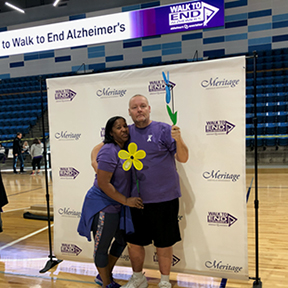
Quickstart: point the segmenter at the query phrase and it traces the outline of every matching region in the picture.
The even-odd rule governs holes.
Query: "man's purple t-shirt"
[[[106,143],[100,150],[97,156],[98,169],[109,172],[113,173],[110,183],[114,186],[116,190],[128,198],[130,196],[131,184],[131,172],[127,170],[127,172],[123,170],[122,166],[125,160],[120,159],[118,156],[118,152],[121,150],[119,146],[112,143]],[[106,212],[111,213],[119,212],[121,209],[121,203],[115,207],[108,206],[102,211]],[[94,185],[95,187],[100,189],[98,185],[97,179],[97,175],[95,176]]]
[[[134,124],[129,126],[131,141],[137,144],[138,148],[146,152],[146,157],[140,160],[144,166],[142,170],[136,171],[137,177],[139,180],[139,185],[140,195],[144,203],[158,203],[172,200],[181,196],[179,181],[179,177],[176,168],[175,158],[176,148],[176,142],[171,136],[171,126],[165,123],[152,121],[146,128],[137,128]],[[135,169],[132,169],[133,173],[132,197],[139,197],[136,185],[135,174]]]

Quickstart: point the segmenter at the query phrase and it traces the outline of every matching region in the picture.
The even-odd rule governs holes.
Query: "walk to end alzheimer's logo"
[[[206,3],[202,1],[192,1],[194,2],[183,3],[185,4],[172,5],[170,6],[169,21],[170,30],[188,29],[192,29],[194,27],[198,27],[198,29],[210,27],[208,24],[218,12],[220,10],[219,8]],[[217,19],[217,23],[212,26],[211,27],[216,26],[223,25],[223,19],[219,20]],[[222,8],[223,11],[223,7]]]
[[[240,174],[229,173],[227,172],[221,172],[220,170],[216,170],[212,169],[214,170],[203,172],[202,176],[205,180],[210,181],[230,182],[235,182],[239,180],[240,176]]]
[[[75,92],[70,89],[63,89],[59,90],[56,90],[55,93],[55,100],[58,102],[63,102],[72,101],[75,97],[77,95],[76,92]]]
[[[214,121],[206,121],[205,130],[206,134],[209,135],[226,135],[230,133],[235,127],[235,125],[225,120],[218,120]]]
[[[155,94],[164,94],[166,89],[164,88],[166,88],[165,81],[163,80],[157,80],[153,81],[149,81],[148,87],[148,91],[150,95]]]
[[[225,212],[208,212],[207,219],[208,224],[212,226],[224,226],[229,227],[235,223],[238,219],[230,214]]]
[[[62,179],[70,179],[74,180],[79,174],[80,172],[75,169],[76,168],[70,167],[60,167],[59,173],[59,177]]]
[[[62,243],[61,248],[61,253],[64,254],[68,254],[72,255],[77,256],[82,252],[82,249],[76,245],[74,244],[70,244]]]
[[[172,266],[173,266],[177,265],[180,261],[180,258],[176,256],[173,254],[172,259]],[[153,262],[156,263],[158,263],[158,257],[157,252],[154,252],[153,258]]]
[[[235,265],[230,264],[228,263],[224,263],[220,260],[221,261],[215,260],[209,260],[205,261],[205,267],[211,270],[222,272],[227,272],[240,273],[243,268],[243,267]]]

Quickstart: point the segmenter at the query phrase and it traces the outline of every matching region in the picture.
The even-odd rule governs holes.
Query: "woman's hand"
[[[134,207],[140,209],[144,209],[144,205],[142,199],[139,197],[129,197],[131,198],[127,198],[127,200],[126,205],[130,207]]]

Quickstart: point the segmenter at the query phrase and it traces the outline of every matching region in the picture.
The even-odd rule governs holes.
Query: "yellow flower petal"
[[[140,170],[144,169],[143,168],[143,166],[142,162],[136,159],[133,160],[133,164],[135,168],[135,169]]]
[[[130,158],[130,157],[129,153],[125,150],[120,150],[118,153],[118,157],[121,159],[125,160]]]
[[[130,158],[124,162],[122,166],[124,171],[128,171],[131,167],[132,165],[132,161]]]
[[[135,158],[138,159],[142,159],[146,157],[146,152],[143,150],[138,150],[134,155]]]
[[[132,155],[133,156],[137,150],[137,148],[138,148],[136,143],[132,142],[128,145],[128,150],[131,156]]]

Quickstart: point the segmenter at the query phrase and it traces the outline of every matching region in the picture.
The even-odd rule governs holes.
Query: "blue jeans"
[[[17,161],[19,158],[20,162],[20,171],[23,171],[24,167],[24,163],[22,154],[18,154],[16,157],[14,154],[13,163],[13,168],[15,172],[16,170]]]

